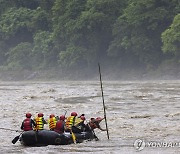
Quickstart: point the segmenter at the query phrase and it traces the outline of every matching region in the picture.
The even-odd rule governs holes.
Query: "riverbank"
[[[0,71],[0,80],[3,81],[20,81],[33,80],[37,81],[40,80],[40,81],[44,80],[48,81],[49,79],[50,81],[57,80],[94,80],[99,79],[99,74],[97,69],[93,72],[74,71],[70,72],[64,72],[60,70],[56,69],[57,70],[44,70],[32,71],[28,70],[18,71]],[[144,72],[136,70],[126,70],[121,71],[113,70],[104,70],[103,68],[102,73],[104,81],[105,80],[179,80],[180,78],[180,71],[178,70],[174,70],[172,69],[164,71],[162,70],[158,70],[146,72]]]

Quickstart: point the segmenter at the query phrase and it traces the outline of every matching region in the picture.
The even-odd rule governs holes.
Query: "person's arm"
[[[47,123],[44,118],[42,119],[44,124],[48,124]]]
[[[63,121],[62,126],[62,132],[66,131],[65,130],[65,121]]]
[[[96,124],[97,128],[101,130],[102,131],[106,131],[106,129],[104,129],[100,126],[99,122],[94,123]]]
[[[102,126],[99,126],[99,128],[101,131],[105,131],[107,130],[100,127]]]
[[[57,121],[60,119],[57,115],[55,118],[56,118],[56,122]]]
[[[80,123],[79,122],[80,130],[84,132],[85,131],[85,127],[86,127],[83,121]]]
[[[36,122],[35,124],[34,120],[31,119],[32,126],[35,127],[36,126]]]
[[[22,121],[21,127],[22,131],[24,127],[23,123],[24,124]]]

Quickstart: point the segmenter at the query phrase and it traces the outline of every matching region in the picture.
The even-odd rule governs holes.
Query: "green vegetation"
[[[139,74],[145,74],[159,71],[159,73],[166,72],[166,67],[168,73],[170,68],[176,72],[180,72],[179,68],[180,62],[180,0],[101,0],[13,0],[0,0],[0,66],[1,70],[15,71],[26,70],[36,71],[41,70],[59,70],[67,75],[70,71],[71,75],[75,73],[89,74],[93,72],[97,67],[98,62],[105,66],[107,72],[111,70],[118,74],[130,72],[131,76],[134,72],[142,72]]]

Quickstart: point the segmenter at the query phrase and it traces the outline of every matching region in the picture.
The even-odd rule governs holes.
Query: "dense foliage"
[[[66,71],[71,71],[86,70],[92,71],[99,61],[109,69],[122,70],[142,70],[145,72],[156,69],[169,60],[178,67],[180,63],[180,0],[89,0],[14,0],[0,0],[0,63],[1,69],[10,70],[35,70],[56,68]]]

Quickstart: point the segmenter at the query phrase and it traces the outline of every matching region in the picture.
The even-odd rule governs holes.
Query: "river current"
[[[9,153],[39,154],[40,153],[48,154],[59,153],[93,153],[106,154],[123,153],[127,154],[132,153],[160,153],[164,154],[168,153],[180,153],[180,80],[173,80],[161,81],[103,81],[103,85],[104,99],[106,107],[106,113],[110,139],[108,141],[106,131],[94,130],[100,141],[86,141],[80,144],[62,145],[55,146],[51,145],[43,147],[25,147],[21,145],[19,141],[15,144],[10,143],[14,138],[20,134],[20,126],[25,117],[25,112],[31,112],[34,118],[39,112],[43,112],[46,120],[49,116],[52,113],[58,116],[67,112],[66,116],[69,116],[72,111],[76,111],[79,115],[84,113],[88,121],[91,117],[104,117],[100,85],[99,81],[46,81],[8,82],[0,81],[0,129],[1,133],[0,138],[0,153],[4,154]],[[103,120],[100,125],[105,129],[105,123]],[[47,124],[44,128],[48,129]],[[14,130],[19,130],[19,132],[13,131]]]

